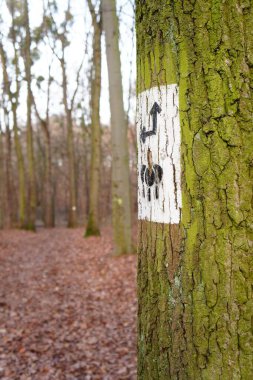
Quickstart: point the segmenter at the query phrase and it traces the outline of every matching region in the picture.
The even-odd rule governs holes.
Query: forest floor
[[[101,237],[84,239],[82,229],[69,230],[63,227],[51,230],[40,229],[37,233],[18,231],[0,231],[0,379],[31,380],[105,380],[136,379],[136,255],[116,258],[112,256],[112,241],[110,231],[105,229]]]

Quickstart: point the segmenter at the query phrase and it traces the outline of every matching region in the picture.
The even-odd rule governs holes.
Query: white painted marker
[[[150,89],[139,94],[137,101],[137,128],[138,150],[138,219],[162,223],[178,224],[180,220],[182,204],[181,191],[180,141],[179,100],[179,90],[176,84],[171,85],[156,87]]]

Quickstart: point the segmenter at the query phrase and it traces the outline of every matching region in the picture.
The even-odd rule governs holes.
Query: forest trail
[[[111,257],[112,245],[110,230],[104,230],[101,238],[83,238],[83,229],[71,229],[60,228],[50,230],[40,229],[36,234],[22,231],[0,231],[0,238],[0,380],[17,380],[105,380],[136,379],[136,256]]]

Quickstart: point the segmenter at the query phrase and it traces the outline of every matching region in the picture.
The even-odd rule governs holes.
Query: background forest
[[[135,117],[135,51],[134,6],[133,1],[61,0],[0,0],[0,378],[25,380],[80,379],[136,379],[136,255],[125,255],[136,252],[131,241],[136,211],[136,135],[134,123]]]
[[[1,85],[0,99],[1,103],[0,182],[0,227],[20,227],[33,230],[40,226],[50,227],[67,225],[71,227],[86,225],[92,212],[96,214],[96,220],[90,224],[88,234],[97,234],[101,223],[109,223],[112,211],[112,154],[107,67],[104,35],[102,27],[100,2],[82,1],[29,1],[7,0],[1,2],[1,38],[0,43],[1,71],[0,75]],[[131,209],[134,214],[136,210],[136,153],[135,130],[133,126],[135,107],[134,103],[135,69],[134,11],[132,1],[118,1],[118,10],[120,35],[119,44],[123,65],[123,93],[128,145],[131,188]]]

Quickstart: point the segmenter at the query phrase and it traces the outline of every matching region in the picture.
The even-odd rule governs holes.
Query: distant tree
[[[46,114],[44,118],[41,115],[38,109],[34,95],[32,92],[32,97],[35,110],[37,117],[39,121],[44,138],[45,156],[45,164],[44,162],[45,170],[45,180],[44,184],[43,205],[44,210],[43,214],[45,227],[49,228],[54,226],[55,222],[54,213],[54,202],[53,189],[52,166],[52,153],[51,144],[50,121],[49,117],[50,93],[50,87],[52,82],[51,71],[51,65],[49,65],[47,83],[47,91],[46,98],[47,96],[46,107]],[[40,89],[41,86],[41,82],[46,80],[42,77],[40,75],[37,79],[37,84]]]
[[[111,118],[112,138],[112,207],[113,231],[115,246],[115,254],[118,255],[131,252],[132,248],[131,237],[131,216],[130,185],[129,162],[127,134],[127,125],[123,102],[123,94],[120,57],[119,44],[119,25],[116,10],[116,0],[102,0],[102,18],[103,28],[105,32],[106,52],[108,71]]]
[[[85,121],[85,117],[83,113],[81,120],[82,140],[82,150],[83,154],[82,167],[82,171],[84,182],[83,188],[85,196],[84,198],[82,197],[85,203],[84,206],[84,212],[85,216],[89,216],[89,206],[90,188],[89,184],[90,170],[89,170],[91,165],[89,165],[90,147],[91,136],[90,135],[90,128],[86,125]]]
[[[101,34],[102,30],[101,21],[101,8],[97,13],[91,0],[87,0],[90,13],[91,14],[93,30],[93,53],[91,73],[91,100],[90,104],[91,108],[91,156],[90,179],[89,215],[88,218],[88,222],[85,235],[87,236],[100,234],[99,225],[99,209],[100,187],[101,148],[101,136],[100,113],[101,76]]]
[[[18,214],[19,224],[21,228],[26,228],[27,224],[26,207],[26,188],[24,156],[23,155],[20,139],[17,116],[17,111],[19,103],[20,85],[20,44],[17,42],[21,40],[20,32],[22,21],[22,7],[19,2],[11,1],[6,2],[10,13],[11,19],[9,34],[10,41],[13,49],[14,56],[12,60],[8,60],[6,52],[3,43],[3,38],[0,42],[0,54],[2,66],[3,80],[3,90],[6,95],[11,106],[12,117],[13,121],[14,143],[17,160],[18,172]],[[14,80],[8,72],[8,68],[12,68]],[[11,89],[11,84],[13,84],[14,90]]]
[[[17,225],[17,220],[18,216],[16,211],[16,207],[14,185],[14,172],[13,161],[12,136],[12,132],[10,128],[10,122],[9,122],[11,111],[9,104],[8,96],[3,90],[3,95],[2,104],[5,132],[3,136],[4,142],[3,141],[5,151],[3,156],[4,162],[4,169],[5,173],[4,178],[4,188],[5,210],[4,225],[8,228],[12,227]]]
[[[75,155],[73,131],[73,111],[76,95],[78,91],[81,70],[84,62],[82,61],[76,75],[76,85],[72,97],[69,96],[69,90],[66,63],[66,50],[70,43],[68,39],[68,34],[73,22],[73,17],[70,6],[70,0],[69,0],[64,14],[64,19],[58,27],[54,16],[58,9],[56,1],[50,1],[45,9],[44,22],[47,29],[47,33],[49,40],[49,45],[52,41],[51,47],[60,64],[62,75],[62,84],[63,102],[66,116],[67,130],[68,169],[69,179],[69,208],[68,227],[75,227],[77,224],[77,187],[75,164]],[[59,42],[60,49],[57,49],[56,46]]]
[[[137,82],[139,113],[137,119],[141,129],[138,138],[140,147],[154,149],[154,141],[159,138],[162,146],[156,145],[157,163],[163,167],[163,178],[159,185],[151,159],[143,176],[139,166],[140,184],[145,183],[147,191],[160,188],[159,196],[162,202],[161,218],[155,217],[140,220],[138,282],[138,379],[215,379],[237,379],[248,380],[253,378],[253,346],[252,341],[253,301],[253,232],[252,228],[253,214],[252,192],[253,136],[252,120],[253,36],[252,31],[253,9],[252,1],[217,0],[180,1],[176,0],[136,0],[137,48]],[[148,200],[139,192],[140,213],[145,206],[152,212],[158,210],[156,198]],[[150,114],[148,104],[155,101],[161,105],[161,115]],[[156,129],[148,128],[149,117],[157,122]],[[175,168],[181,168],[181,182],[176,180]],[[182,209],[177,199],[178,189],[182,189]],[[173,153],[180,146],[178,161],[173,161]],[[170,173],[171,186],[166,190],[168,173]],[[175,209],[180,213],[178,217],[172,216]],[[173,201],[168,205],[165,201],[170,196]],[[165,214],[170,217],[162,222]],[[164,158],[169,154],[167,164]],[[142,150],[137,150],[141,158]]]
[[[28,200],[27,204],[28,208],[28,213],[27,228],[30,230],[36,230],[36,182],[35,169],[34,150],[33,141],[32,114],[32,87],[31,89],[32,82],[31,69],[32,65],[31,50],[31,34],[30,30],[29,7],[28,0],[24,0],[24,23],[25,29],[24,52],[25,76],[27,87],[27,120],[26,125],[27,147],[28,169]]]

